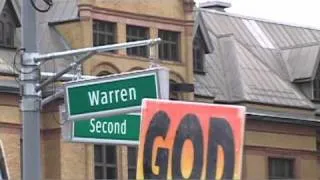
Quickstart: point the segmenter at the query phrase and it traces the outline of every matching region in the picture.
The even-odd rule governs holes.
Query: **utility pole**
[[[36,87],[39,82],[40,76],[40,70],[38,64],[34,61],[34,57],[38,55],[37,27],[36,14],[36,10],[32,6],[30,0],[22,0],[22,47],[25,48],[25,51],[22,58],[22,66],[20,76],[21,86],[20,88],[22,99],[20,106],[22,115],[23,131],[23,180],[41,180],[41,158],[40,143],[41,145],[40,136],[40,113],[41,91],[37,92]]]

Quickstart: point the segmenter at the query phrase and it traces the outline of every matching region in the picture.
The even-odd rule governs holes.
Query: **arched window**
[[[98,73],[97,76],[105,76],[113,74],[108,71],[102,71]]]
[[[99,64],[98,64],[91,69],[90,74],[98,76],[105,76],[107,75],[120,73],[120,71],[114,64],[106,62],[104,62]]]
[[[173,89],[175,88],[171,86],[174,86],[177,82],[171,79],[170,80],[169,84],[170,86],[170,90],[169,99],[172,100],[179,100],[179,96],[178,92]]]

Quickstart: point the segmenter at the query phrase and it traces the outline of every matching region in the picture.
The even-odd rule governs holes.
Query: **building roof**
[[[45,53],[61,51],[71,48],[68,44],[60,34],[56,30],[54,26],[50,26],[49,23],[66,21],[73,20],[78,18],[78,11],[77,0],[54,0],[53,5],[49,12],[45,13],[37,13],[37,19],[39,23],[37,29],[37,36],[39,51],[41,53]],[[16,50],[5,48],[0,48],[0,73],[9,72],[14,72],[12,67],[15,51]],[[69,63],[70,59],[57,59],[56,63],[48,62],[40,67],[45,71],[57,71],[65,66]],[[21,0],[7,0],[3,1],[0,1],[0,10],[1,10],[6,1],[11,1],[14,7],[14,10],[20,19],[21,13]],[[21,46],[21,28],[17,28],[15,35],[15,47],[20,48]],[[37,1],[37,5],[41,8],[45,8],[46,4]],[[16,61],[19,63],[19,60]]]
[[[315,72],[315,67],[319,65],[320,30],[315,28],[303,27],[238,15],[202,8],[196,10],[197,15],[195,25],[200,27],[203,34],[210,53],[205,56],[206,75],[195,75],[195,94],[203,96],[213,97],[218,101],[232,102],[237,101],[244,101],[284,106],[290,106],[302,108],[314,108],[313,103],[302,93],[294,82],[300,80],[313,79]],[[78,11],[77,0],[54,0],[52,9],[47,13],[38,13],[38,41],[40,53],[44,53],[60,51],[70,48],[68,44],[56,30],[54,26],[50,26],[49,23],[66,21],[78,18]],[[0,48],[0,72],[14,72],[12,67],[15,51]],[[58,64],[47,63],[41,67],[46,71],[57,71],[64,66],[69,63],[69,58],[64,60],[57,60]],[[6,0],[12,2],[15,11],[20,19],[21,13],[21,0]],[[15,45],[20,48],[21,36],[20,38],[21,29],[17,28]],[[40,0],[39,7],[44,6]],[[0,4],[0,9],[3,4],[2,0]]]
[[[196,24],[203,24],[200,28],[204,26],[214,50],[213,52],[205,55],[205,74],[195,74],[195,94],[201,96],[214,97],[215,101],[228,102],[248,102],[302,108],[313,109],[314,105],[310,100],[299,88],[295,82],[301,80],[312,80],[318,67],[320,42],[320,29],[304,27],[239,15],[203,8],[197,10],[197,20]]]

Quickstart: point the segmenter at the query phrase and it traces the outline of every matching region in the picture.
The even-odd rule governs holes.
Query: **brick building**
[[[316,74],[319,58],[320,30],[289,25],[230,14],[224,11],[226,4],[213,4],[194,9],[194,2],[190,0],[164,0],[160,1],[126,0],[60,0],[55,2],[49,13],[39,14],[38,37],[40,53],[51,52],[160,37],[165,41],[159,46],[157,63],[170,69],[171,94],[169,98],[190,101],[245,105],[248,110],[247,117],[243,172],[244,179],[263,179],[274,177],[309,179],[319,179],[319,121],[317,115],[318,79]],[[134,178],[136,165],[136,148],[127,146],[98,145],[66,142],[61,138],[61,127],[59,107],[64,101],[60,98],[42,108],[41,148],[42,152],[42,179],[103,179],[110,178],[123,179]],[[15,60],[16,50],[20,47],[21,7],[18,0],[6,0],[0,2],[0,140],[0,178],[21,179],[21,157],[22,153],[21,118],[19,107],[19,87],[16,79],[19,61]],[[82,74],[99,76],[147,68],[151,65],[147,48],[142,47],[99,54],[92,57],[82,65]],[[60,59],[41,65],[42,72],[57,72],[75,59],[68,59]],[[51,84],[43,94],[44,98],[60,87],[61,83]]]

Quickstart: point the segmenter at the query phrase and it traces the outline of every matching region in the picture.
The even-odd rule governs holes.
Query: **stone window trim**
[[[137,26],[133,25],[127,25],[126,28],[126,41],[129,42],[134,41],[145,40],[149,38],[149,29],[146,27]],[[136,56],[145,57],[147,58],[149,54],[148,51],[148,47],[146,46],[139,46],[141,47],[137,47],[129,48],[127,50],[127,55],[130,56]]]
[[[97,20],[93,20],[93,46],[99,46],[111,44],[116,44],[117,42],[117,24],[114,22],[105,21]],[[109,52],[115,53],[118,51],[111,51]]]
[[[97,76],[103,76],[107,75],[116,74],[120,73],[120,69],[114,64],[107,62],[103,62],[98,64],[94,66],[93,66],[90,72],[90,74]]]
[[[158,33],[158,37],[161,38],[162,42],[157,46],[159,46],[159,50],[158,55],[159,59],[169,61],[179,62],[180,60],[180,47],[181,49],[180,42],[180,38],[181,33],[179,32],[171,31],[167,30],[163,30],[159,29]]]

